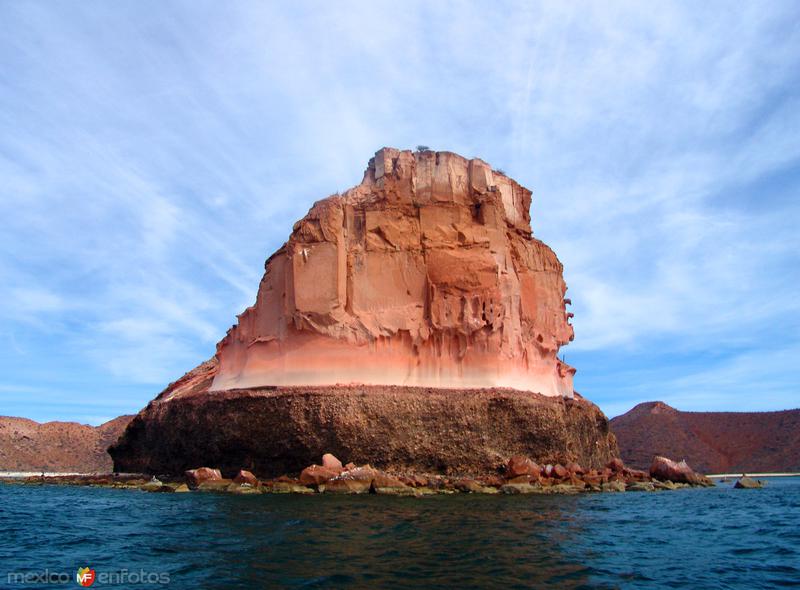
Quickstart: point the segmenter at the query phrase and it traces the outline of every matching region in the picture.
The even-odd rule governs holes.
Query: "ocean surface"
[[[138,491],[75,487],[0,485],[0,588],[79,587],[75,578],[78,568],[89,567],[96,573],[93,587],[240,588],[539,588],[732,588],[739,589],[800,587],[800,478],[775,478],[762,490],[733,490],[730,483],[713,488],[654,493],[590,494],[578,496],[479,496],[461,495],[414,498],[371,496],[295,496],[279,495],[151,494]]]

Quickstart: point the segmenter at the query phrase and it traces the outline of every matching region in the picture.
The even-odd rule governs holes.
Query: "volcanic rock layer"
[[[396,472],[479,474],[493,473],[513,455],[526,455],[543,464],[576,462],[587,467],[601,467],[618,454],[615,440],[600,409],[577,395],[573,398],[552,397],[506,389],[453,389],[389,386],[285,386],[209,392],[216,365],[212,360],[164,392],[133,419],[121,440],[111,450],[116,471],[174,474],[202,465],[214,465],[230,478],[242,467],[264,478],[296,473],[327,452]]]

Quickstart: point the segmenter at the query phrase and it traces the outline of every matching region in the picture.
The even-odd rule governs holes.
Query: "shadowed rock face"
[[[574,337],[565,307],[562,265],[549,247],[531,237],[529,210],[532,193],[479,159],[468,160],[451,152],[413,152],[384,148],[370,161],[361,184],[344,193],[316,203],[305,217],[296,224],[287,243],[268,259],[255,304],[240,314],[238,323],[218,345],[220,367],[211,389],[220,390],[276,385],[327,385],[347,383],[465,388],[507,387],[549,395],[571,396],[574,370],[557,359],[558,348]]]

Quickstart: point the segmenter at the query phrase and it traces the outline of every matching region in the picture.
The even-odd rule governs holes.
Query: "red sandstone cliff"
[[[685,460],[699,471],[707,473],[774,472],[800,471],[800,409],[774,412],[681,412],[662,402],[646,402],[638,405],[628,412],[611,420],[611,428],[616,435],[622,457],[626,463],[638,468],[647,469],[654,455],[662,455]]]
[[[238,323],[218,345],[219,371],[211,388],[220,390],[268,385],[327,385],[346,383],[446,387],[508,387],[550,395],[572,396],[573,369],[557,359],[558,349],[574,337],[565,307],[562,265],[549,247],[531,236],[529,209],[532,193],[479,159],[468,160],[451,152],[415,152],[384,148],[370,161],[360,186],[315,203],[305,218],[296,223],[288,242],[268,259],[255,304],[240,315]]]
[[[135,417],[118,443],[110,449],[117,471],[175,473],[204,464],[232,472],[244,467],[264,477],[303,468],[326,452],[385,468],[463,473],[492,471],[514,455],[526,455],[538,461],[603,467],[618,451],[601,410],[572,391],[573,369],[558,359],[558,349],[572,339],[561,264],[551,249],[530,235],[530,191],[481,161],[446,152],[415,152],[384,148],[370,160],[361,185],[318,202],[294,227],[288,241],[267,260],[255,304],[240,315],[238,322],[218,345],[216,355],[169,386]]]
[[[112,468],[112,461],[107,451],[108,447],[116,441],[134,416],[121,416],[97,427],[71,422],[54,422],[40,423],[23,418],[7,417],[0,417],[0,471],[35,471],[88,473],[93,472],[110,472]]]

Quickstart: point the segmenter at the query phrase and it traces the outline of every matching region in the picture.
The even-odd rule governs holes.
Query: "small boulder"
[[[161,488],[165,486],[162,482],[155,477],[153,477],[150,481],[139,487],[143,491],[151,492],[158,491],[162,491]]]
[[[339,475],[339,472],[332,469],[317,465],[311,465],[301,472],[299,480],[302,485],[319,485],[324,484],[338,475]]]
[[[585,472],[581,465],[575,462],[569,462],[565,467],[571,474],[576,475],[583,475]]]
[[[587,474],[583,476],[583,480],[585,484],[591,487],[599,487],[603,483],[601,477],[598,475],[593,475]]]
[[[428,478],[424,476],[416,474],[412,476],[413,483],[415,487],[428,487],[430,483]]]
[[[233,482],[240,485],[247,484],[253,487],[259,487],[260,483],[253,473],[249,471],[245,470],[240,470],[234,478]]]
[[[325,453],[322,458],[322,466],[328,469],[341,473],[344,469],[344,468],[340,460],[330,453]]]
[[[504,483],[503,479],[496,475],[489,475],[482,479],[485,486],[497,488],[501,487]]]
[[[619,458],[614,458],[606,464],[606,467],[613,472],[618,473],[623,472],[625,468],[623,461]]]
[[[334,478],[326,483],[324,486],[324,493],[345,494],[355,494],[368,493],[370,490],[371,482]]]
[[[539,466],[529,458],[522,456],[512,456],[509,460],[506,466],[506,475],[509,479],[520,476],[527,475],[538,475],[540,470]]]
[[[203,482],[210,481],[217,481],[222,479],[220,470],[206,467],[202,467],[194,469],[188,470],[185,472],[186,482],[190,488],[198,488]]]
[[[188,486],[184,483],[183,483],[174,488],[174,492],[177,493],[185,493],[190,492],[190,490]]]
[[[371,486],[374,491],[380,488],[386,489],[391,488],[407,488],[408,486],[398,478],[379,471],[377,471],[372,479]]]
[[[373,481],[380,472],[368,465],[365,465],[344,471],[328,481],[325,485],[325,493],[348,493],[348,494],[369,492],[372,487]],[[402,482],[397,481],[403,486]]]
[[[759,480],[755,480],[745,476],[741,476],[735,483],[733,487],[739,489],[755,489],[764,487],[765,483]]]
[[[715,485],[708,478],[695,472],[684,460],[676,462],[662,456],[655,456],[651,465],[650,472],[651,477],[664,481],[670,481],[676,483],[683,483],[692,485],[711,486]]]
[[[582,489],[586,487],[586,482],[575,474],[571,474],[568,480],[569,484],[578,489]]]
[[[555,477],[559,479],[563,479],[569,476],[569,471],[563,466],[557,463],[553,468],[553,473]]]
[[[369,465],[362,465],[364,466],[355,467],[347,470],[341,473],[337,478],[348,480],[371,482],[379,472]]]

